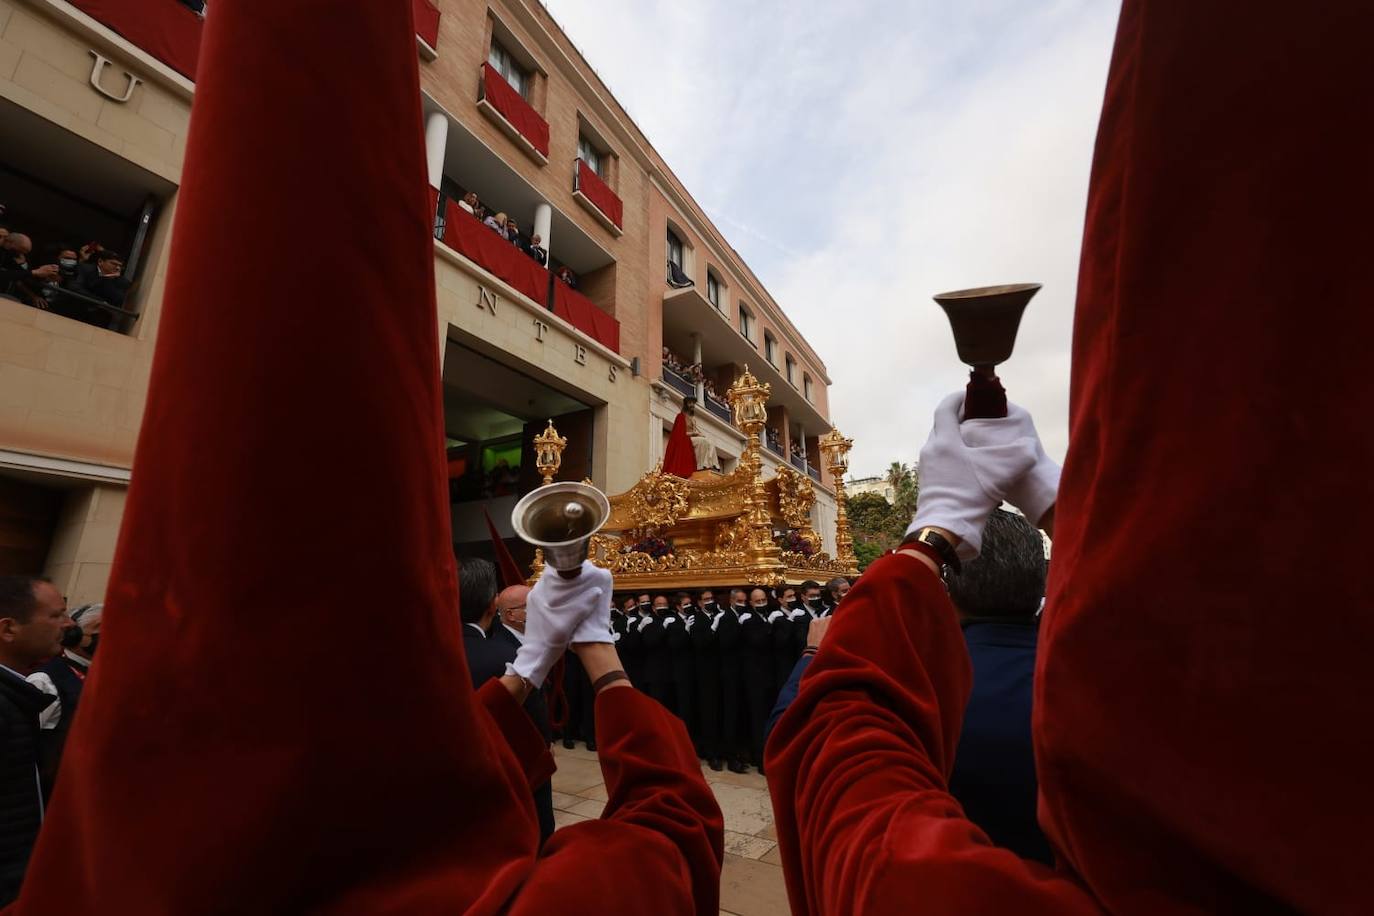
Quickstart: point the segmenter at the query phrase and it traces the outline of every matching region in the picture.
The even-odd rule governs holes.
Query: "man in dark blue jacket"
[[[970,820],[986,832],[993,842],[1024,857],[1053,865],[1051,851],[1036,820],[1037,783],[1031,737],[1032,692],[1039,617],[1047,570],[1042,536],[1024,517],[997,509],[986,524],[980,556],[964,564],[962,573],[948,577],[949,594],[960,615],[973,670],[973,689],[967,705],[949,787]],[[768,733],[795,697],[820,637],[813,635],[777,702],[768,724]]]

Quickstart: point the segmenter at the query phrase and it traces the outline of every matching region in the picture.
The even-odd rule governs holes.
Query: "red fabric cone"
[[[151,385],[107,602],[102,643],[17,911],[30,914],[104,913],[493,911],[516,890],[533,863],[538,830],[521,766],[473,694],[461,644],[443,462],[440,379],[417,63],[409,3],[327,0],[238,0],[213,5],[205,33]],[[336,444],[342,428],[359,433],[341,458]]]
[[[680,412],[675,421],[666,448],[662,469],[664,473],[678,476],[685,479],[692,477],[696,469],[695,453],[686,431],[686,412]]]
[[[499,533],[487,509],[483,506],[483,512],[497,561],[497,565],[503,589],[515,585],[524,584],[526,580],[505,542]]]

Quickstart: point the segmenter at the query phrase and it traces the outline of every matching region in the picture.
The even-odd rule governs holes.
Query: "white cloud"
[[[831,418],[856,444],[851,463],[855,475],[878,473],[892,460],[914,460],[939,397],[963,383],[947,323],[930,294],[947,289],[1029,280],[1046,284],[1026,313],[1015,356],[1001,371],[1011,396],[1034,413],[1048,450],[1061,459],[1067,444],[1067,396],[1072,307],[1090,161],[1117,9],[1111,0],[1069,0],[1029,5],[1016,0],[807,2],[648,4],[626,0],[550,0],[547,5],[650,139],[821,355],[832,377]]]

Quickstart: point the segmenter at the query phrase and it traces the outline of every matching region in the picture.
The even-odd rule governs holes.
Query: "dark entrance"
[[[519,498],[543,482],[534,462],[533,438],[543,431],[550,418],[568,442],[558,480],[580,480],[591,475],[595,408],[539,380],[473,348],[449,340],[444,365],[444,400],[447,455],[454,547],[458,556],[494,558],[483,510],[489,514],[515,558],[527,570],[534,550],[516,537],[510,523],[511,511]]]

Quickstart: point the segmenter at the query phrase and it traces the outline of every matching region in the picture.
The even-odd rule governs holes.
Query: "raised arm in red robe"
[[[95,913],[492,913],[524,902],[551,904],[559,889],[537,860],[537,829],[527,784],[547,777],[551,761],[533,726],[498,683],[473,693],[461,645],[444,467],[431,216],[426,189],[414,31],[405,1],[238,0],[217,4],[207,20],[163,307],[143,320],[158,327],[158,344],[129,499],[108,594],[103,645],[66,750],[63,772],[15,912],[40,916]],[[615,805],[601,831],[653,848],[640,873],[681,910],[715,911],[708,876],[719,871],[720,818],[683,734],[658,717],[605,714],[626,733],[604,738],[602,755]],[[567,841],[563,878],[600,867],[604,848]],[[643,913],[650,902],[606,894],[601,913]],[[350,448],[336,448],[341,429],[350,431]],[[613,700],[632,710],[638,697]]]
[[[946,599],[927,570],[902,557],[876,563],[849,597],[769,747],[768,769],[793,907],[796,913],[1016,913],[1101,907],[1113,913],[1244,912],[1354,913],[1374,908],[1367,872],[1374,793],[1365,790],[1374,755],[1357,714],[1368,706],[1368,646],[1374,643],[1361,499],[1371,491],[1374,427],[1367,420],[1369,347],[1374,334],[1367,265],[1374,242],[1374,136],[1366,129],[1374,7],[1351,3],[1303,10],[1279,2],[1125,0],[1107,89],[1090,190],[1075,328],[1070,447],[1056,512],[1056,539],[1036,682],[1035,735],[1043,823],[1061,861],[1058,878],[989,847],[949,798],[944,784],[967,686],[967,661]]]

